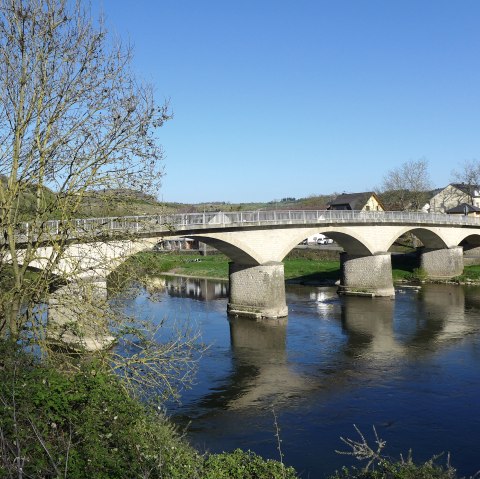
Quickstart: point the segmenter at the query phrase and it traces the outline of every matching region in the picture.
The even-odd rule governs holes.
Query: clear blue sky
[[[210,201],[241,202],[271,200],[288,196],[301,197],[322,193],[366,191],[380,185],[385,172],[407,161],[425,157],[429,162],[434,186],[444,186],[451,181],[451,171],[462,161],[480,158],[480,0],[95,0],[105,12],[109,29],[134,44],[136,73],[155,85],[159,101],[169,97],[175,117],[160,130],[159,138],[166,152],[165,175],[159,197],[167,201],[193,202]]]

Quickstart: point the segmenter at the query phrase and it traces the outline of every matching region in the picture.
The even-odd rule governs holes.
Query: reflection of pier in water
[[[348,335],[347,354],[359,355],[372,361],[404,356],[416,357],[428,354],[464,337],[472,333],[478,333],[480,324],[465,317],[465,309],[468,304],[464,288],[441,284],[424,285],[418,293],[419,301],[408,301],[409,309],[402,300],[403,294],[414,294],[411,290],[397,289],[397,301],[379,300],[371,300],[367,298],[346,297],[342,305],[342,326]],[[400,310],[396,315],[395,309]]]
[[[405,359],[422,357],[446,347],[469,334],[479,334],[480,322],[465,317],[465,310],[470,304],[477,309],[480,304],[480,288],[467,294],[463,288],[446,285],[426,285],[420,292],[399,288],[396,301],[356,297],[338,297],[333,288],[317,288],[287,289],[287,296],[294,304],[295,314],[302,314],[302,307],[316,310],[319,320],[340,323],[343,339],[337,340],[338,347],[315,366],[313,357],[304,371],[290,360],[287,345],[287,319],[258,321],[241,318],[229,318],[233,365],[232,373],[220,380],[222,385],[199,400],[198,406],[208,409],[213,408],[239,409],[251,407],[260,407],[307,396],[315,390],[322,390],[326,395],[376,376],[381,377],[385,372],[402,367]],[[418,301],[402,301],[412,295],[418,295]],[[200,289],[209,282],[198,282],[194,285]],[[195,291],[195,296],[206,297],[206,293]],[[309,341],[316,341],[313,333]],[[319,343],[317,351],[323,348]]]
[[[165,287],[168,294],[173,297],[186,297],[203,301],[209,301],[221,298],[224,298],[228,296],[228,281],[215,280],[195,278],[189,278],[178,276],[165,276]]]

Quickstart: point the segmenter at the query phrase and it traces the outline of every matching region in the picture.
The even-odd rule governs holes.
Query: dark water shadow
[[[406,272],[413,273],[414,269],[419,268],[420,266],[420,256],[418,252],[413,252],[411,253],[407,253],[401,254],[403,253],[392,254],[391,259],[392,269],[400,270]]]
[[[326,272],[321,272],[304,275],[293,278],[286,280],[286,284],[316,285],[325,285],[330,286],[335,284],[340,278],[340,268],[334,270]]]

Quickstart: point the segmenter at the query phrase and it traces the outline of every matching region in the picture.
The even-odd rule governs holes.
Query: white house
[[[436,192],[429,202],[430,207],[428,212],[437,213],[444,213],[454,208],[463,203],[466,203],[475,207],[480,207],[480,188],[475,185],[470,185],[463,183],[453,183]]]

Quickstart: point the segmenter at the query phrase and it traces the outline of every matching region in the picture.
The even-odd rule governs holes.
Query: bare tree
[[[428,193],[431,188],[431,184],[428,167],[428,161],[424,158],[417,160],[412,160],[404,163],[398,167],[391,170],[384,176],[381,189],[382,191],[381,196],[382,200],[388,209],[401,210],[417,210],[421,209],[428,199]]]
[[[454,182],[462,184],[461,190],[465,193],[467,202],[473,205],[473,198],[478,195],[480,180],[480,162],[477,160],[467,160],[460,163],[459,169],[451,171]]]
[[[156,139],[156,131],[169,118],[168,105],[155,103],[152,87],[139,82],[132,73],[130,66],[132,55],[131,48],[111,42],[101,21],[94,22],[78,0],[0,0],[0,276],[8,274],[8,287],[3,288],[0,312],[0,332],[13,338],[18,337],[20,329],[31,323],[32,309],[24,308],[46,298],[54,281],[59,281],[57,267],[67,247],[72,220],[77,215],[84,197],[98,190],[115,188],[139,190],[156,193],[162,174],[162,150]],[[41,273],[34,279],[28,280],[29,267],[39,263],[39,246],[44,246]],[[61,221],[54,235],[46,225],[46,220],[53,217]],[[33,202],[27,218],[22,207],[27,198]],[[28,231],[21,231],[21,222],[27,219],[29,224]],[[21,246],[17,240],[20,231],[24,238]],[[70,280],[63,275],[61,282]]]

